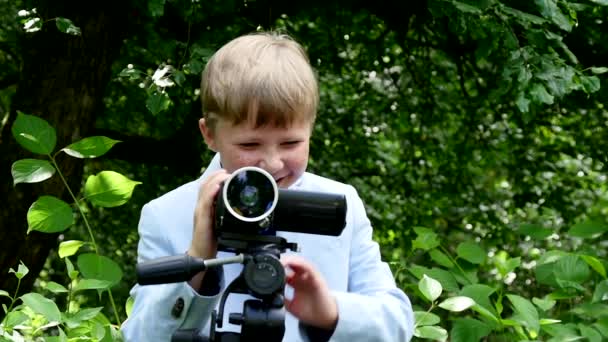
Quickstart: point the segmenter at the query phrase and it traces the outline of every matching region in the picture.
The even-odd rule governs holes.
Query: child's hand
[[[290,300],[285,297],[285,309],[301,321],[309,325],[325,329],[334,329],[338,320],[338,307],[335,299],[331,294],[327,285],[321,274],[307,261],[299,256],[291,255],[283,255],[281,260],[286,269],[286,283],[293,288],[293,296]]]
[[[217,251],[217,242],[214,236],[213,231],[214,218],[213,215],[213,204],[215,197],[219,190],[222,182],[226,180],[230,175],[223,169],[211,174],[200,186],[199,193],[194,215],[194,221],[193,236],[191,245],[188,251],[189,255],[206,259],[211,259],[216,257]]]

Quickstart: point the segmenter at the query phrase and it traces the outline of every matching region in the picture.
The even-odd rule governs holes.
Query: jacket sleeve
[[[348,292],[334,292],[338,304],[339,320],[330,341],[340,342],[361,341],[380,341],[384,342],[393,341],[408,341],[412,338],[414,326],[414,318],[411,304],[407,296],[396,285],[391,271],[388,265],[382,261],[378,244],[372,240],[372,228],[361,200],[353,187],[353,193],[349,194],[349,203],[353,224],[353,231],[350,254]]]
[[[212,296],[203,296],[198,293],[186,282],[179,283],[141,286],[136,284],[129,293],[134,299],[134,304],[130,317],[121,325],[121,330],[126,341],[170,341],[174,332],[179,329],[198,329],[205,326],[219,298],[219,293]],[[186,251],[175,251],[167,237],[171,228],[165,227],[158,217],[159,209],[155,208],[154,201],[143,206],[139,224],[138,262],[148,261],[156,258],[184,253]],[[222,272],[219,272],[219,288],[224,288]]]

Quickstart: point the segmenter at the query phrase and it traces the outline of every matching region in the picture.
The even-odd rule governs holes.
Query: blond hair
[[[201,97],[203,108],[203,114],[209,127],[213,129],[218,118],[226,119],[236,125],[248,120],[257,127],[269,124],[285,127],[298,120],[309,120],[313,123],[316,115],[319,98],[316,78],[303,47],[287,35],[269,32],[257,32],[236,38],[219,49],[208,62],[202,75],[201,88]]]

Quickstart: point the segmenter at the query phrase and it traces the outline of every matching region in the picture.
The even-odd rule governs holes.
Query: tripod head
[[[298,245],[276,235],[276,231],[283,231],[336,236],[340,235],[345,226],[346,200],[344,195],[283,189],[279,189],[272,176],[262,169],[254,167],[245,167],[234,172],[224,183],[215,203],[215,222],[214,229],[220,251],[233,252],[235,257],[205,260],[186,255],[160,258],[136,265],[138,284],[143,285],[188,281],[196,274],[206,269],[232,263],[243,263],[243,270],[226,288],[222,294],[218,308],[212,313],[209,337],[202,337],[199,330],[176,331],[171,341],[255,341],[262,335],[267,342],[281,342],[285,331],[284,321],[285,313],[283,302],[283,293],[285,285],[285,272],[279,256],[288,250],[298,251]],[[245,301],[241,313],[229,313],[229,323],[242,326],[240,334],[215,330],[223,327],[223,317],[227,296],[238,293],[250,295],[254,298]]]

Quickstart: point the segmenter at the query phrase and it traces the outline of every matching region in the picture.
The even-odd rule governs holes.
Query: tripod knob
[[[244,317],[243,314],[239,313],[230,313],[229,316],[229,323],[231,324],[238,325],[242,325],[244,321]]]

